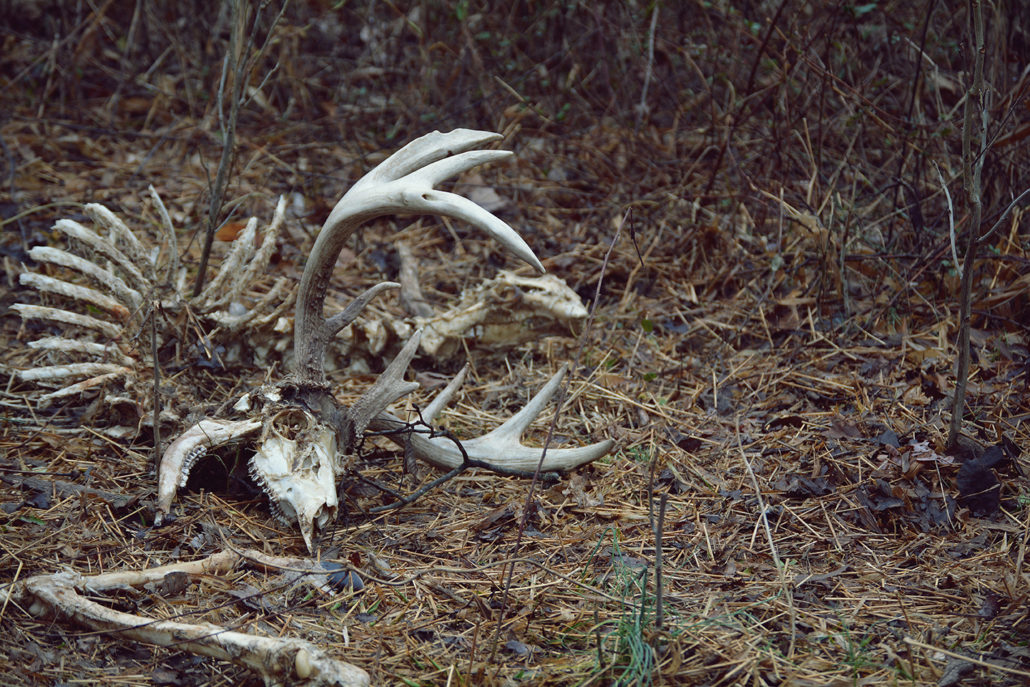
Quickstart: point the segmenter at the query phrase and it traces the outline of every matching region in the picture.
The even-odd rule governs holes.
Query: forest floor
[[[347,511],[321,541],[321,557],[354,569],[364,589],[314,590],[266,570],[202,576],[173,592],[135,590],[98,599],[139,615],[220,624],[243,632],[304,638],[369,672],[374,684],[1016,685],[1030,682],[1030,516],[1026,218],[1018,207],[990,240],[976,277],[966,435],[957,450],[946,450],[955,372],[958,300],[945,200],[931,164],[919,176],[923,219],[886,187],[894,171],[937,159],[959,203],[958,134],[892,146],[906,116],[908,71],[900,50],[880,66],[891,88],[860,71],[805,62],[775,78],[786,54],[817,54],[800,19],[770,38],[728,11],[719,40],[753,35],[730,74],[741,101],[709,91],[686,103],[670,64],[689,55],[706,74],[716,58],[684,51],[673,8],[659,24],[653,107],[643,120],[617,89],[639,100],[642,71],[631,69],[589,99],[588,56],[548,65],[554,95],[530,95],[508,77],[479,78],[504,61],[470,27],[499,32],[488,12],[454,30],[455,71],[403,70],[442,49],[422,34],[403,43],[404,23],[349,9],[370,31],[343,57],[318,41],[338,28],[287,14],[271,52],[279,68],[241,113],[226,218],[267,222],[281,193],[291,209],[262,289],[279,276],[296,281],[317,230],[342,192],[384,157],[421,133],[463,126],[500,131],[515,158],[479,169],[456,182],[519,231],[549,270],[595,307],[591,321],[508,346],[469,340],[448,358],[417,357],[411,368],[424,387],[401,402],[425,405],[436,381],[470,363],[471,377],[440,421],[460,438],[485,433],[516,411],[561,365],[574,362],[553,445],[567,447],[613,438],[612,454],[555,481],[512,478],[477,470],[462,474],[395,512],[367,514],[389,499],[360,482],[343,486]],[[103,203],[149,240],[161,229],[147,186],[157,189],[179,231],[179,257],[195,273],[223,138],[212,105],[218,68],[190,91],[186,53],[136,78],[102,34],[132,18],[100,10],[76,20],[60,50],[27,32],[8,31],[3,70],[3,308],[39,297],[18,282],[32,245],[60,245],[53,221],[66,216],[85,223],[81,203]],[[277,523],[261,494],[235,484],[233,471],[210,461],[178,496],[176,520],[156,528],[152,364],[149,329],[122,343],[141,368],[114,406],[90,397],[40,407],[38,388],[13,374],[43,361],[27,344],[47,328],[9,313],[0,322],[5,380],[0,441],[0,584],[65,570],[94,574],[199,559],[230,547],[305,558],[300,533]],[[243,667],[82,627],[67,618],[37,618],[7,598],[0,606],[0,669],[13,684],[239,685],[258,679]],[[489,239],[437,218],[386,218],[370,224],[344,251],[329,291],[332,308],[397,272],[396,243],[412,248],[426,297],[439,310],[502,269],[530,273]],[[267,328],[218,365],[184,336],[175,352],[160,357],[163,442],[284,370],[284,336]],[[408,493],[439,475],[426,467],[407,474],[399,450],[371,439],[354,469]],[[936,133],[961,120],[955,73],[942,68],[915,102]],[[999,211],[1027,182],[1025,145],[1014,138],[985,181]],[[375,377],[349,366],[356,352],[329,373],[342,401],[353,400]],[[395,296],[383,296],[364,320],[404,318]],[[543,445],[553,407],[535,423],[525,443]],[[965,26],[935,14],[934,29],[943,37]],[[618,30],[610,12],[581,35]],[[1021,131],[1021,106],[993,139]],[[473,85],[485,94],[463,111],[455,104]],[[393,342],[380,355],[362,352],[368,369],[381,369]],[[233,243],[228,229],[215,244],[215,266]],[[1026,98],[1026,75],[998,97]],[[371,58],[374,46],[394,49],[391,65]],[[352,91],[327,97],[332,77]],[[202,53],[220,66],[217,40]],[[811,86],[833,82],[820,102]],[[776,57],[771,67],[747,49]],[[855,47],[852,64],[872,59]],[[333,71],[346,58],[350,77]]]

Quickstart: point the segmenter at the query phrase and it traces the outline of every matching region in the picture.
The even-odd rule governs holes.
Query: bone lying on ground
[[[66,618],[93,630],[111,633],[141,642],[169,647],[232,662],[257,672],[267,685],[295,684],[310,687],[367,687],[370,683],[368,674],[356,666],[338,660],[308,641],[285,637],[269,637],[235,631],[209,623],[191,623],[151,618],[115,610],[93,600],[99,594],[159,583],[177,575],[202,578],[212,575],[228,573],[241,562],[262,567],[306,570],[315,575],[325,576],[326,571],[313,561],[275,557],[255,551],[224,551],[198,561],[177,563],[138,571],[125,571],[89,576],[66,572],[35,576],[7,586],[4,596],[13,600],[37,616]]]

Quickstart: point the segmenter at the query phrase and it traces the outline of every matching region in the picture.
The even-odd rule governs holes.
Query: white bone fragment
[[[19,275],[19,280],[22,285],[34,288],[38,291],[62,296],[94,305],[108,311],[121,321],[128,319],[130,312],[122,303],[94,289],[64,281],[47,276],[32,272],[26,272]]]
[[[118,339],[123,331],[121,326],[95,318],[90,316],[50,307],[25,304],[13,304],[9,308],[19,313],[24,319],[37,319],[69,324],[97,331],[110,339]]]
[[[290,410],[281,412],[267,421],[258,449],[250,461],[250,471],[255,481],[271,499],[273,512],[286,525],[299,525],[303,539],[309,550],[314,550],[315,533],[324,531],[335,521],[337,513],[337,438],[334,430],[320,422],[307,411]]]
[[[232,242],[232,246],[228,254],[223,260],[221,265],[214,278],[210,280],[196,300],[201,303],[210,304],[229,302],[232,291],[228,285],[230,281],[242,274],[244,264],[253,257],[257,225],[257,219],[252,217],[248,221],[244,228]],[[224,296],[226,301],[220,300]]]
[[[150,260],[143,245],[135,235],[120,218],[103,205],[96,203],[88,203],[83,208],[86,215],[97,224],[107,229],[113,243],[124,246],[129,257],[137,264],[148,264]]]

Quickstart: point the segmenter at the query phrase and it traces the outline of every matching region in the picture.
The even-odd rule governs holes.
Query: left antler
[[[469,149],[501,138],[499,134],[461,129],[445,134],[434,132],[409,143],[358,181],[338,202],[322,227],[306,264],[298,294],[295,324],[295,366],[297,375],[312,382],[324,381],[323,361],[327,341],[352,321],[375,295],[388,288],[399,288],[399,283],[383,282],[366,291],[343,312],[327,320],[323,319],[323,306],[334,265],[348,237],[362,224],[379,216],[402,213],[413,213],[445,216],[465,221],[487,232],[541,274],[546,272],[538,259],[521,237],[503,221],[466,198],[434,189],[434,185],[479,165],[511,156],[510,151],[474,150]]]

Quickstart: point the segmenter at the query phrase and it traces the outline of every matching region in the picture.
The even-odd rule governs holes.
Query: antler
[[[296,373],[307,381],[324,382],[323,360],[327,341],[351,322],[373,297],[386,288],[400,288],[398,283],[384,282],[369,289],[342,313],[327,320],[323,318],[323,306],[333,267],[347,239],[359,226],[376,217],[399,213],[415,213],[445,216],[465,221],[485,231],[542,274],[546,271],[525,241],[507,224],[471,201],[455,194],[436,190],[434,185],[479,165],[511,156],[509,151],[473,150],[469,149],[501,138],[499,134],[463,129],[444,134],[434,132],[413,141],[395,153],[360,180],[340,199],[322,227],[306,265],[298,294],[295,327]]]
[[[532,475],[539,465],[542,472],[567,471],[602,457],[610,451],[615,442],[606,440],[584,447],[569,449],[549,449],[540,463],[542,449],[522,445],[520,438],[557,391],[568,369],[564,364],[522,409],[497,428],[482,436],[461,442],[465,456],[449,437],[429,437],[413,432],[408,438],[413,451],[425,461],[442,469],[453,469],[462,465],[466,456],[479,462],[488,464],[501,472]],[[422,422],[431,423],[450,400],[463,382],[469,368],[467,364],[420,414]],[[404,425],[403,421],[384,413],[373,423],[373,427],[388,433]]]
[[[474,147],[503,138],[496,133],[459,129],[446,134],[434,132],[409,143],[357,182],[339,201],[324,224],[306,265],[298,294],[295,333],[296,375],[308,383],[324,382],[324,350],[330,338],[350,323],[376,295],[388,288],[400,288],[400,284],[384,282],[371,287],[339,314],[326,320],[322,314],[331,272],[347,239],[363,222],[386,214],[418,212],[458,218],[486,232],[543,275],[545,269],[526,242],[506,223],[466,198],[434,189],[436,184],[486,162],[508,158],[513,154],[508,151],[469,150]],[[567,370],[563,367],[523,410],[489,434],[462,443],[469,457],[495,465],[503,471],[531,472],[537,468],[541,450],[523,446],[518,439],[554,394]],[[390,404],[419,386],[399,379],[417,349],[418,332],[375,384],[348,412],[347,436],[341,445],[349,448],[354,438]],[[566,471],[607,454],[614,443],[608,440],[580,449],[551,449],[543,469],[549,471]],[[443,438],[432,439],[415,435],[411,439],[414,453],[437,467],[454,468],[463,460],[453,443]],[[449,401],[464,379],[467,370],[462,371],[423,414],[423,419],[430,422]],[[397,419],[383,416],[380,427],[396,426]]]
[[[273,511],[284,521],[298,525],[310,551],[313,547],[315,530],[325,528],[337,514],[336,481],[346,473],[346,461],[367,428],[394,429],[405,424],[385,411],[388,406],[419,386],[403,379],[404,372],[418,348],[421,332],[416,332],[377,380],[349,409],[339,406],[324,376],[324,354],[330,339],[358,316],[371,300],[386,289],[400,286],[386,281],[367,289],[342,311],[326,319],[323,312],[327,289],[340,251],[355,228],[377,216],[398,213],[425,213],[461,219],[491,235],[541,274],[545,269],[524,240],[506,223],[466,198],[433,188],[438,183],[483,163],[509,157],[509,151],[469,150],[502,137],[497,134],[461,129],[445,134],[433,132],[406,145],[358,181],[338,202],[323,226],[305,266],[296,301],[293,375],[236,406],[248,410],[253,399],[260,407],[262,428],[260,445],[251,463],[251,473],[273,500]],[[559,371],[525,408],[494,431],[463,443],[467,456],[500,472],[532,473],[540,459],[541,450],[522,446],[520,436],[557,390],[565,369]],[[159,470],[158,518],[169,511],[176,486],[184,483],[195,456],[220,442],[213,429],[232,439],[256,430],[254,422],[206,424],[202,420],[168,448]],[[567,471],[610,452],[613,442],[603,441],[580,449],[549,449],[543,470]],[[462,464],[461,452],[444,440],[412,435],[410,444],[416,455],[436,466],[451,467]],[[455,378],[423,414],[423,419],[435,418],[466,376],[464,371]]]

